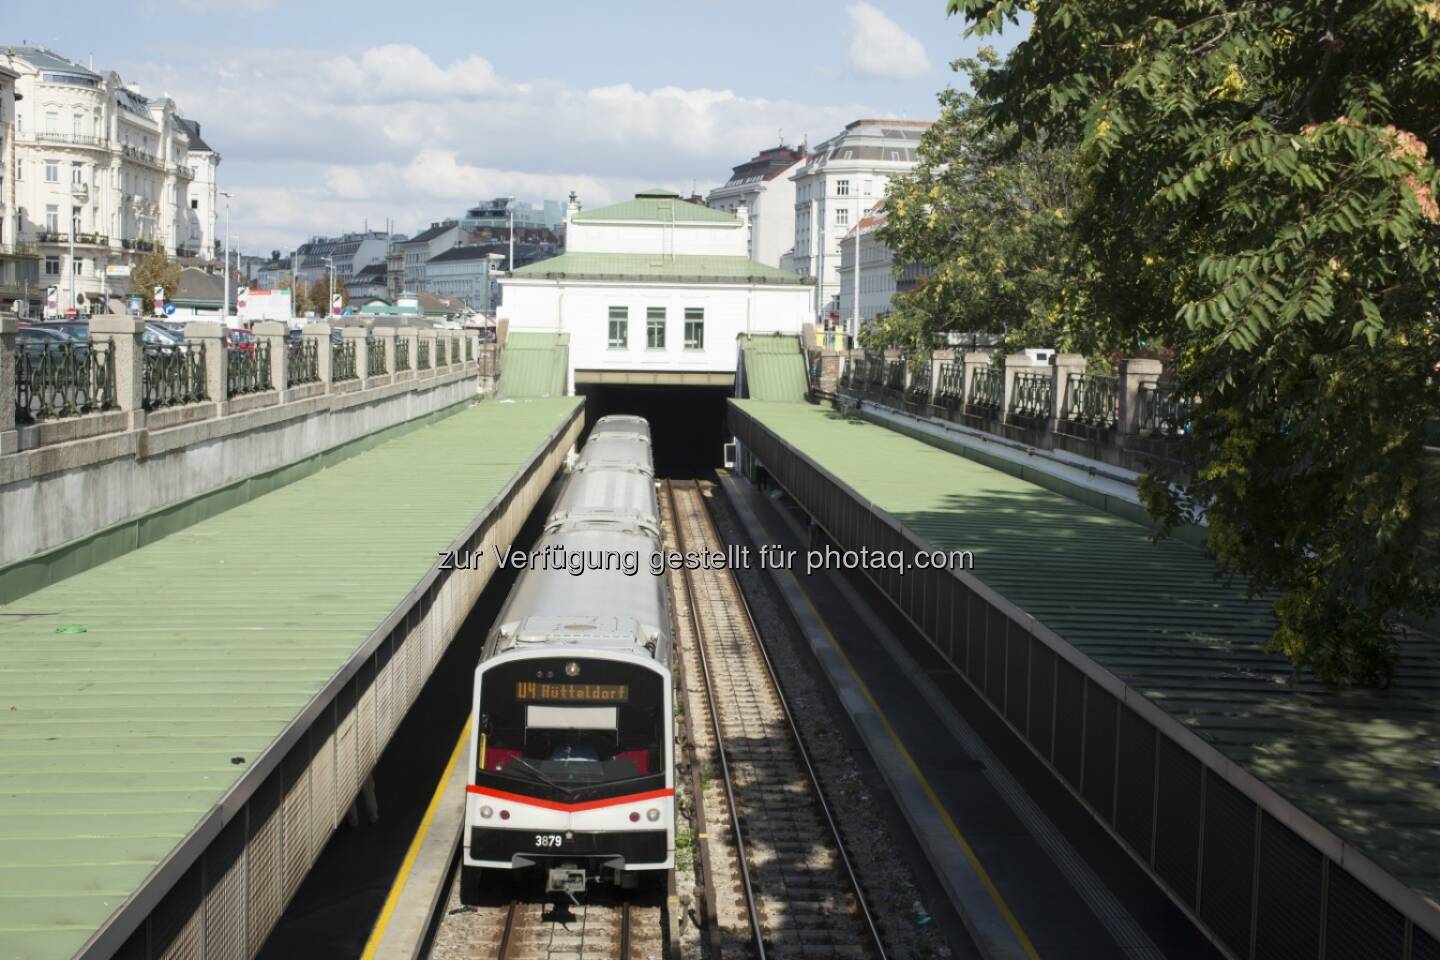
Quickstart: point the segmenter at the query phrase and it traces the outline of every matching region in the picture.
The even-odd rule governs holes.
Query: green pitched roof
[[[577,222],[626,220],[633,221],[740,223],[738,218],[730,213],[680,199],[677,195],[661,190],[640,193],[632,200],[581,212],[574,217]]]
[[[808,388],[805,359],[798,336],[746,336],[742,341],[745,386],[748,397],[755,400],[801,402],[806,399]]]
[[[512,331],[508,335],[500,356],[499,396],[503,399],[560,397],[565,394],[568,360],[568,335],[555,333]]]
[[[565,254],[516,269],[511,275],[516,278],[616,280],[620,279],[720,283],[729,282],[801,284],[806,280],[800,275],[775,268],[738,256],[682,255],[666,257],[659,254],[576,253]]]

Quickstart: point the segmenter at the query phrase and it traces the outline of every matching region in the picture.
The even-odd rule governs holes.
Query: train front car
[[[647,443],[639,443],[637,460],[583,464],[571,476],[532,556],[542,563],[521,575],[485,647],[476,677],[461,895],[471,902],[478,895],[481,870],[539,872],[548,892],[578,894],[592,881],[635,886],[643,873],[669,870],[674,858],[674,794],[670,616],[664,576],[652,574],[652,559],[661,548]],[[612,452],[627,443],[618,436],[603,442]]]

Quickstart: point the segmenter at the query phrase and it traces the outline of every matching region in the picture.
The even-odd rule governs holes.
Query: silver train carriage
[[[543,875],[547,892],[577,894],[593,881],[636,886],[642,873],[668,870],[674,863],[674,776],[671,667],[672,641],[669,603],[664,576],[652,574],[652,559],[662,548],[649,445],[632,430],[599,441],[605,455],[585,460],[598,441],[589,441],[531,555],[532,565],[521,573],[485,644],[475,676],[461,891],[468,903],[479,897],[482,871],[534,871]]]
[[[598,419],[591,430],[588,438],[618,434],[632,434],[644,437],[648,441],[652,439],[648,422],[644,417],[632,415],[612,415]]]

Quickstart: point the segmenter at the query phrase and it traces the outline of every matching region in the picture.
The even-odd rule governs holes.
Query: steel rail
[[[805,769],[808,781],[828,829],[876,954],[876,960],[888,960],[882,938],[865,900],[860,882],[845,848],[838,826],[833,816],[793,716],[751,608],[737,577],[736,584],[741,607],[754,635],[769,678],[777,693],[779,702],[798,754]],[[700,497],[705,524],[714,543],[723,544],[723,539],[711,513],[712,509],[701,492]]]
[[[725,748],[725,741],[709,668],[698,611],[692,571],[687,569],[682,574],[697,652],[702,671],[707,703],[710,712],[735,844],[737,861],[748,914],[754,938],[757,960],[766,960],[764,930],[758,911],[736,803],[734,787]],[[687,549],[673,482],[666,480],[665,491],[670,504],[676,542],[682,553]]]

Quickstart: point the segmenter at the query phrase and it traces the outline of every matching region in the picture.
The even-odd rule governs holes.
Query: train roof
[[[564,526],[594,521],[616,523],[642,527],[652,536],[659,536],[661,526],[653,478],[639,467],[598,464],[589,469],[576,472],[572,475],[548,519],[545,529],[551,531]]]
[[[577,461],[577,465],[587,469],[599,464],[642,467],[653,475],[653,465],[649,441],[633,434],[612,434],[591,438],[586,444]]]
[[[550,569],[539,563],[521,574],[500,615],[481,660],[516,651],[541,652],[553,648],[568,654],[589,651],[628,654],[669,667],[672,653],[669,604],[665,574],[652,575],[652,562],[661,549],[658,539],[637,530],[569,529],[542,535],[532,555],[538,560],[550,556]],[[582,572],[577,575],[565,564],[584,561]],[[630,574],[623,569],[627,560],[632,565]]]
[[[591,437],[615,434],[638,434],[650,439],[651,433],[648,421],[643,417],[632,415],[610,415],[598,419],[593,426],[590,433]]]

